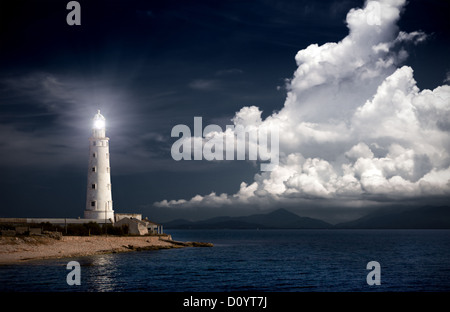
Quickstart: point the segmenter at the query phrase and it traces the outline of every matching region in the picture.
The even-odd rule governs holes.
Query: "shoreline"
[[[43,236],[5,237],[0,237],[0,265],[11,265],[24,263],[29,261],[51,259],[80,257],[101,254],[164,249],[190,247],[212,247],[212,243],[186,242],[173,241],[170,235],[166,236],[63,236],[59,239]]]

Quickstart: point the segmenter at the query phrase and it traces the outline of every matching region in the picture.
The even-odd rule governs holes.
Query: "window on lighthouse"
[[[91,201],[91,207],[95,207],[96,205],[96,201]]]

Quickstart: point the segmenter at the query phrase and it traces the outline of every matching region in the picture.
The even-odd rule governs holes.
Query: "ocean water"
[[[0,291],[40,291],[53,292],[57,291],[122,292],[178,292],[182,291],[203,292],[246,291],[291,292],[403,292],[408,291],[421,292],[450,291],[450,230],[168,230],[175,240],[213,242],[214,248],[185,248],[100,255],[65,259],[34,261],[18,265],[0,265]],[[81,285],[69,286],[66,281],[67,273],[66,264],[74,259],[81,264]],[[365,268],[369,261],[380,262],[380,285],[367,285],[366,278],[371,271]]]

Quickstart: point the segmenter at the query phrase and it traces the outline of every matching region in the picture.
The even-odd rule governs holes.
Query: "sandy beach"
[[[59,239],[44,236],[25,236],[23,237],[0,237],[0,264],[16,264],[31,260],[85,256],[97,254],[136,251],[142,250],[185,247],[209,247],[213,244],[188,242],[186,243],[173,241],[169,236],[64,236]]]

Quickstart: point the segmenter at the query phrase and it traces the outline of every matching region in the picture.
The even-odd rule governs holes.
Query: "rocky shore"
[[[67,258],[99,254],[162,249],[189,247],[212,247],[212,243],[188,242],[181,242],[175,241],[169,236],[63,236],[57,238],[46,236],[0,237],[0,264],[15,264],[33,260],[59,258]]]

